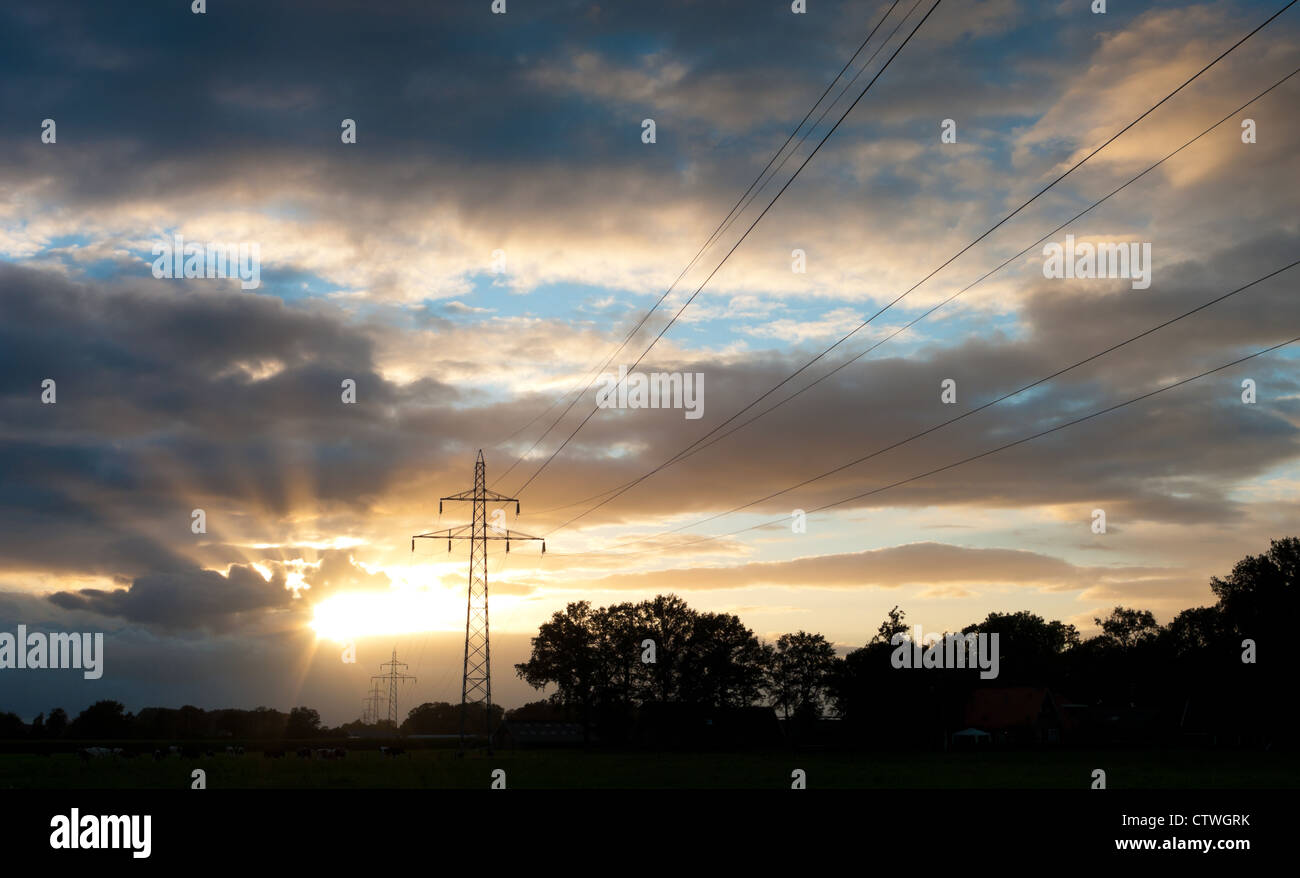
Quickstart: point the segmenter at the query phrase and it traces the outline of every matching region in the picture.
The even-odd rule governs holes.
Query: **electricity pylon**
[[[374,682],[370,691],[367,697],[363,699],[364,708],[362,722],[367,725],[377,724],[379,720],[378,704],[382,698],[380,691],[378,682]]]
[[[389,672],[385,674],[372,676],[372,681],[376,681],[376,690],[378,686],[377,681],[388,680],[388,718],[396,727],[398,724],[397,701],[398,684],[404,680],[417,681],[415,676],[399,673],[398,667],[407,668],[408,664],[396,662],[396,650],[394,646],[391,662],[380,664],[380,668],[390,668]]]
[[[412,553],[417,538],[447,539],[449,553],[453,540],[470,540],[470,550],[461,709],[460,749],[464,751],[468,704],[482,704],[484,709],[485,735],[491,752],[491,684],[487,562],[487,540],[505,540],[508,553],[511,541],[541,541],[543,554],[546,545],[543,539],[487,523],[487,502],[516,504],[516,515],[520,509],[519,500],[487,489],[483,455],[480,449],[475,464],[474,488],[439,500],[439,515],[444,501],[468,501],[473,503],[472,521],[469,525],[416,535],[412,540]]]

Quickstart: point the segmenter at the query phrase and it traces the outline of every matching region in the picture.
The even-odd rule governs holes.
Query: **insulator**
[[[415,546],[414,538],[412,538],[411,543],[411,548],[412,554],[414,551],[414,544]]]
[[[520,515],[520,502],[516,500],[516,515]]]
[[[439,510],[439,515],[441,515],[443,511],[443,504],[441,500],[440,499]]]
[[[506,552],[509,553],[510,549],[510,543],[508,537],[506,540]]]
[[[451,550],[451,546],[452,542],[450,538],[448,541],[448,551],[450,554]]]
[[[543,541],[542,546],[542,554],[545,554],[546,550],[546,546],[545,541]]]

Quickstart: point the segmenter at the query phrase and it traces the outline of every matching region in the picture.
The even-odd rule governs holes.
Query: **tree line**
[[[1097,622],[1099,633],[1084,639],[1075,626],[1027,612],[993,612],[961,629],[961,634],[999,634],[999,677],[983,681],[975,669],[899,670],[891,661],[896,639],[909,637],[905,613],[895,607],[865,644],[841,656],[823,635],[798,630],[764,643],[733,614],[697,612],[674,594],[599,608],[581,600],[554,614],[533,639],[530,659],[516,666],[517,675],[536,688],[552,689],[545,702],[609,741],[624,740],[648,705],[667,702],[716,711],[763,705],[774,708],[792,734],[807,733],[824,718],[838,719],[850,740],[933,747],[959,727],[973,691],[980,688],[1031,686],[1062,693],[1083,710],[1084,731],[1095,740],[1153,741],[1190,728],[1211,737],[1263,744],[1288,740],[1295,707],[1281,696],[1300,664],[1288,629],[1299,617],[1300,538],[1274,540],[1266,553],[1240,560],[1227,577],[1210,579],[1215,604],[1181,611],[1168,625],[1160,626],[1150,611],[1119,606]]]
[[[931,746],[960,725],[964,706],[978,687],[1045,686],[1087,708],[1100,741],[1118,734],[1128,741],[1160,740],[1190,728],[1204,734],[1245,743],[1284,745],[1298,713],[1287,693],[1300,665],[1289,629],[1300,616],[1300,538],[1273,540],[1267,552],[1240,560],[1227,577],[1210,579],[1215,604],[1181,611],[1168,625],[1158,625],[1152,612],[1119,606],[1097,622],[1099,633],[1083,639],[1075,626],[1027,612],[993,612],[960,632],[999,634],[1000,669],[997,679],[982,680],[974,669],[898,670],[891,662],[895,637],[909,637],[906,614],[895,606],[864,645],[841,656],[824,635],[797,630],[764,643],[733,614],[696,611],[675,594],[595,608],[587,601],[572,602],[539,627],[528,660],[514,666],[518,676],[535,688],[551,690],[547,697],[507,712],[493,704],[491,728],[506,720],[579,722],[589,736],[614,744],[628,739],[640,715],[651,705],[670,705],[711,712],[770,706],[785,722],[789,735],[807,734],[826,719],[839,720],[851,739],[900,746]],[[58,707],[26,724],[14,713],[0,713],[0,739],[296,739],[358,735],[457,734],[461,728],[460,705],[433,701],[413,707],[401,724],[323,726],[316,710],[149,708],[130,714],[119,701],[93,703],[74,718]],[[485,727],[482,705],[471,705],[465,728],[477,730]]]

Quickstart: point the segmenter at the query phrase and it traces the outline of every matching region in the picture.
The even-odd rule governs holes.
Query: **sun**
[[[393,589],[385,591],[345,592],[324,599],[315,605],[313,619],[310,626],[320,638],[343,643],[367,636],[392,635],[455,630],[464,625],[464,611],[463,596],[459,602],[446,589]]]

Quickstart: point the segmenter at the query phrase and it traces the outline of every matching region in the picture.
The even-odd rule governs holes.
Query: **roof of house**
[[[1034,724],[1045,711],[1053,718],[1064,725],[1069,725],[1069,719],[1063,708],[1068,701],[1045,687],[1016,686],[980,688],[973,690],[966,706],[965,720],[973,726],[995,729],[1003,729]]]

